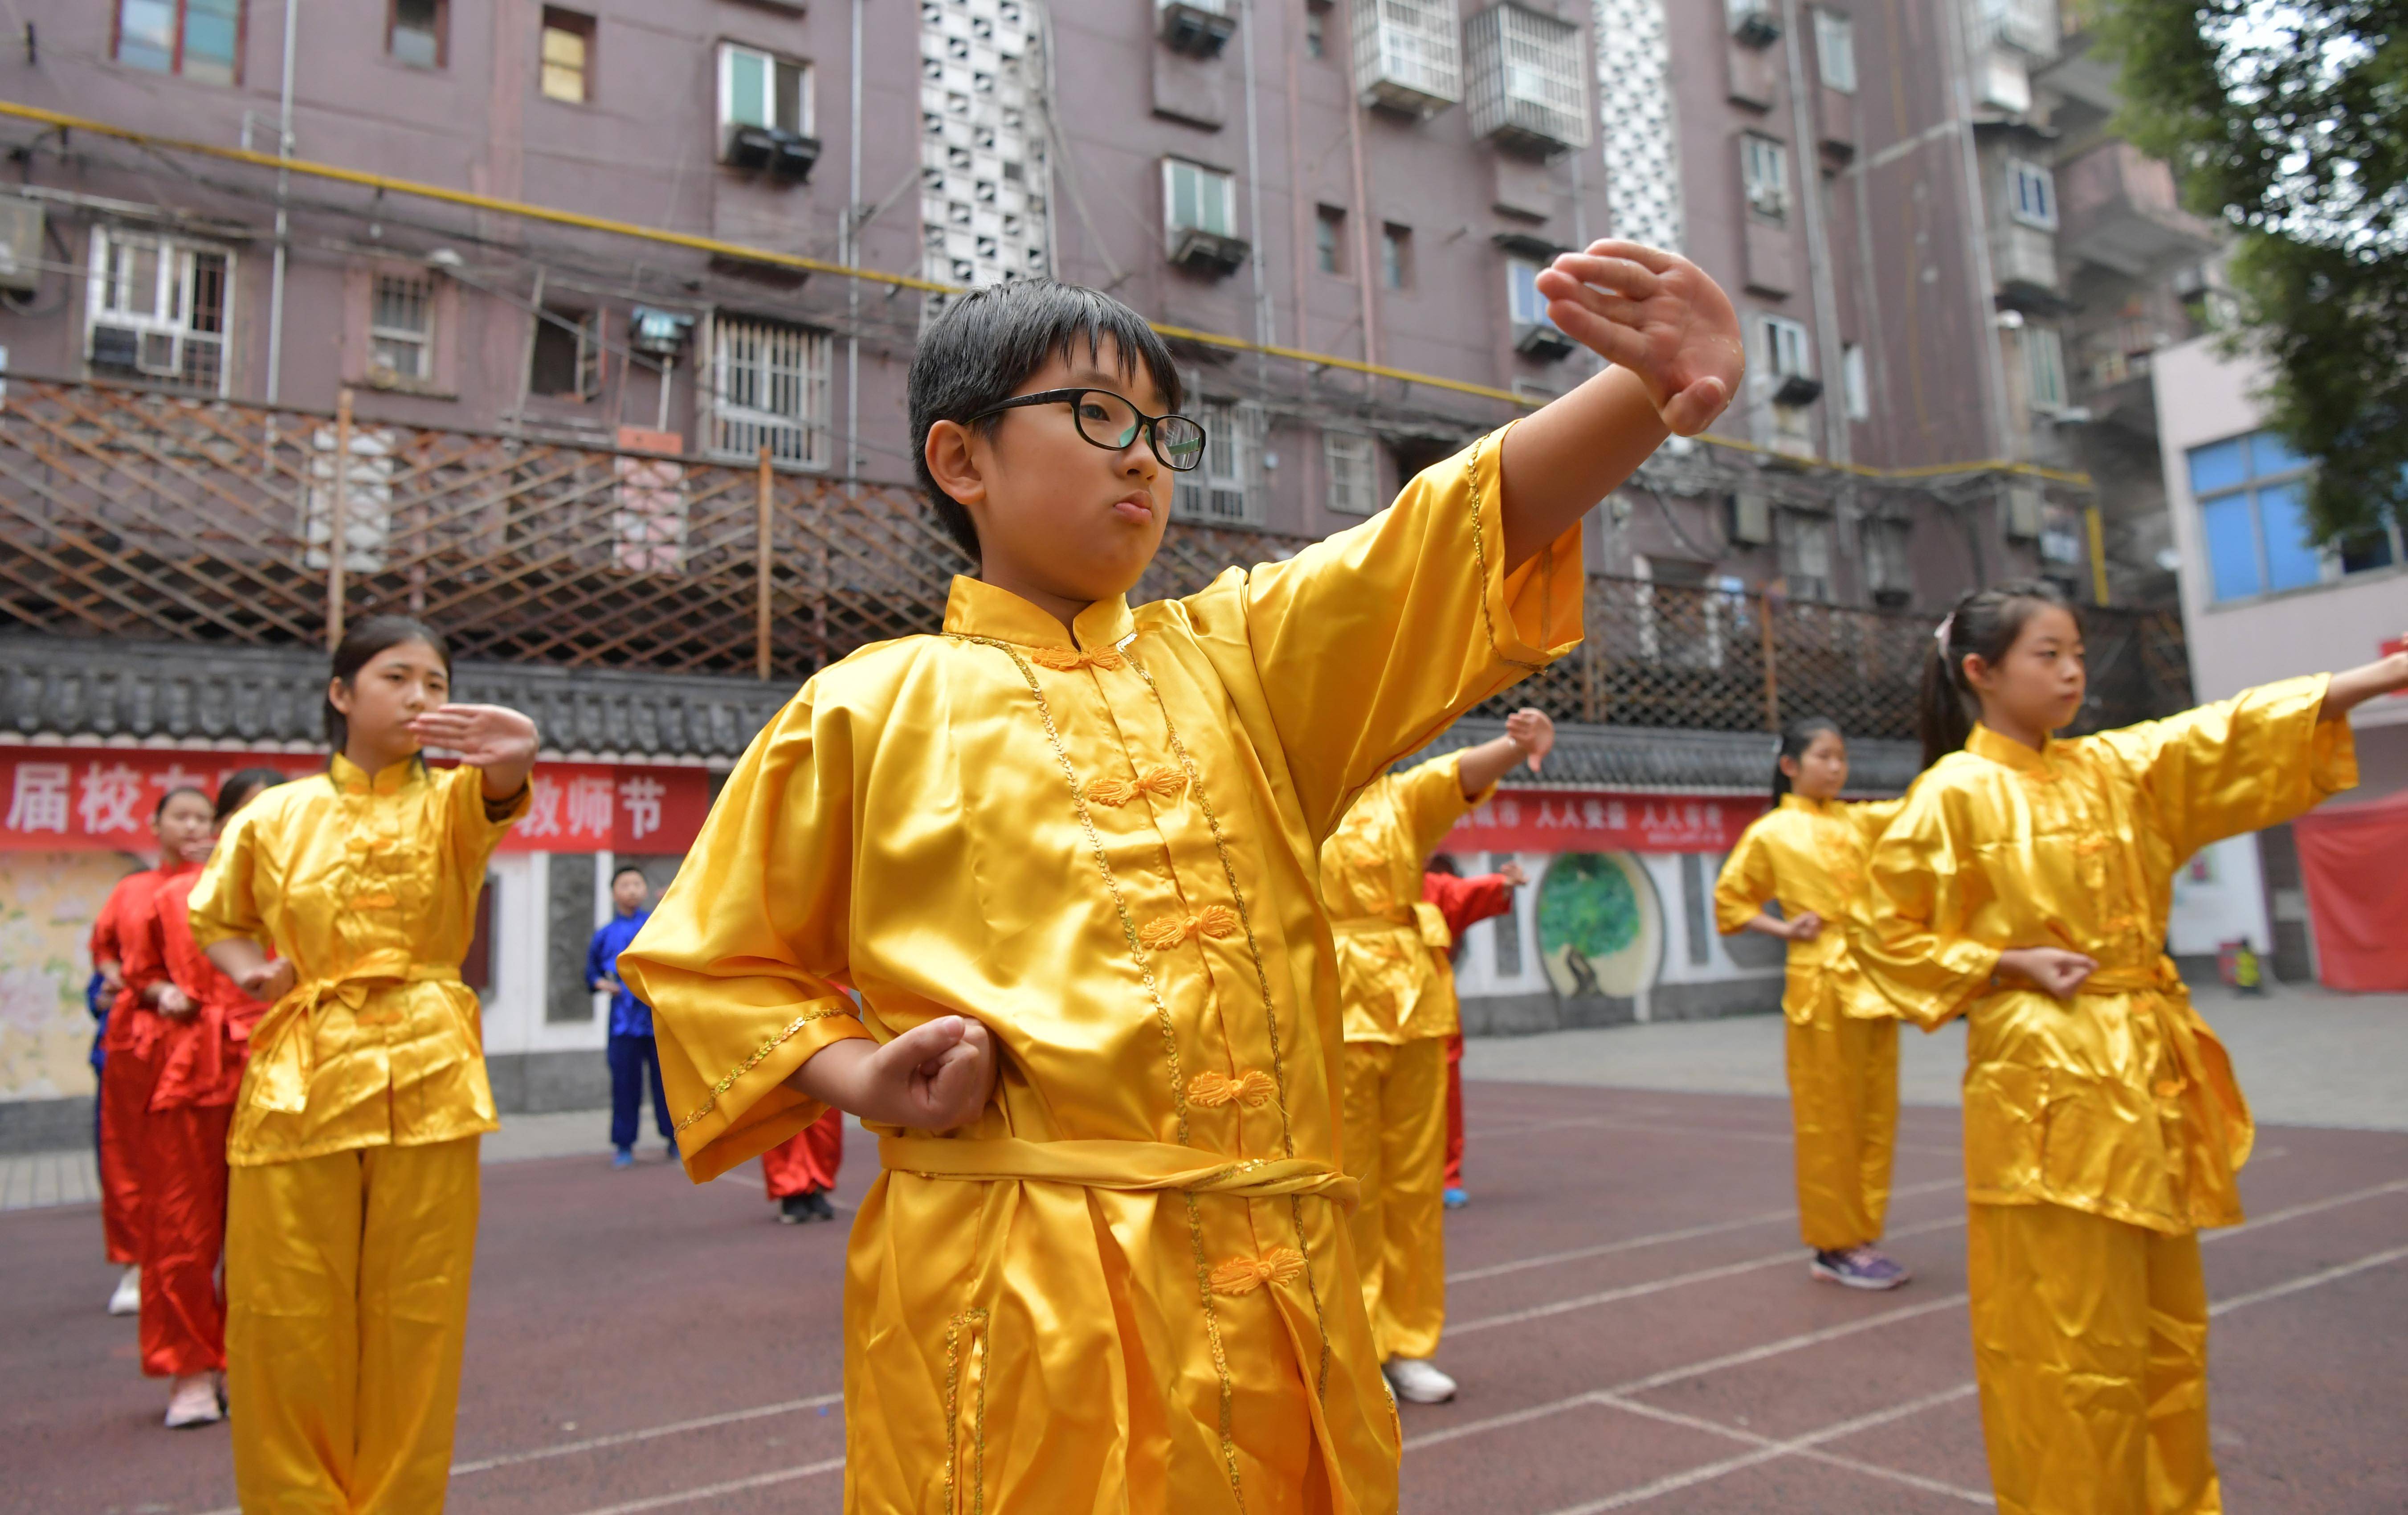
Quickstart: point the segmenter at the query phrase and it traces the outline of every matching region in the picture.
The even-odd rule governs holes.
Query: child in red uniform
[[[1510,862],[1498,873],[1464,879],[1450,857],[1441,854],[1434,856],[1424,879],[1424,900],[1440,910],[1453,939],[1452,952],[1459,953],[1466,930],[1479,921],[1502,915],[1512,909],[1513,891],[1528,880],[1518,864]],[[1460,1029],[1445,1040],[1447,1123],[1442,1195],[1446,1208],[1461,1208],[1469,1203],[1463,1174],[1464,1132],[1460,1067],[1465,1042]]]
[[[826,1196],[834,1189],[841,1161],[844,1136],[843,1111],[833,1107],[801,1133],[762,1154],[761,1162],[767,1197],[781,1206],[780,1222],[799,1224],[811,1220],[835,1220],[836,1214]]]
[[[125,971],[128,959],[142,948],[140,939],[153,930],[155,895],[173,877],[196,870],[206,854],[212,808],[208,796],[196,790],[179,787],[163,795],[149,824],[161,848],[158,866],[122,879],[105,906],[93,933],[94,965],[119,984],[102,1031],[98,1101],[100,1126],[99,1165],[105,1239],[110,1260],[125,1268],[108,1308],[112,1315],[138,1312],[144,1197],[136,1156],[155,1071],[150,1053],[158,1018],[150,1009],[165,982],[162,973],[146,985],[131,982]]]
[[[141,1365],[145,1376],[173,1380],[165,1423],[171,1429],[213,1423],[223,1414],[219,1377],[224,1369],[223,1305],[216,1276],[223,1241],[227,1186],[227,1134],[250,1031],[267,1007],[241,991],[199,950],[192,934],[188,902],[197,869],[173,876],[155,894],[149,930],[136,934],[126,961],[129,977],[137,982],[163,981],[150,1057],[155,1072],[135,1156],[142,1195]],[[251,768],[236,772],[222,787],[212,818],[216,833],[251,798],[284,779],[276,769]]]

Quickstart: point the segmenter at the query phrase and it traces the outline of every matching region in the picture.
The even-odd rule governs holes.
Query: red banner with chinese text
[[[308,754],[113,748],[0,746],[0,850],[149,850],[152,845],[147,822],[163,793],[186,786],[214,794],[222,780],[239,768],[266,765],[296,778],[323,771],[325,759]],[[690,847],[710,809],[708,773],[696,767],[540,762],[534,772],[530,809],[501,843],[504,851],[681,853]]]
[[[1637,794],[1605,792],[1550,792],[1507,791],[1468,814],[1448,835],[1440,850],[1538,852],[1621,851],[1669,853],[1728,851],[1748,824],[1767,809],[1766,801],[1728,796]]]

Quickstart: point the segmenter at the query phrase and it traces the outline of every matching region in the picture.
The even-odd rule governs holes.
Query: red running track
[[[1406,1408],[1405,1508],[1414,1514],[1550,1515],[1609,1510],[1919,1515],[1988,1505],[1968,1341],[1955,1112],[1905,1111],[1892,1215],[1893,1250],[1918,1276],[1895,1294],[1858,1294],[1809,1279],[1789,1211],[1786,1109],[1780,1100],[1474,1083],[1469,1089],[1471,1208],[1451,1216],[1451,1328],[1440,1360],[1465,1386],[1455,1405]],[[658,1161],[613,1173],[603,1157],[490,1165],[451,1506],[460,1515],[635,1515],[635,1511],[836,1512],[841,1496],[838,1311],[841,1226],[777,1226],[752,1171],[697,1191]],[[2279,1128],[2264,1132],[2243,1183],[2253,1222],[2209,1236],[2214,1436],[2232,1509],[2352,1515],[2408,1508],[2408,1440],[2400,1436],[2400,1366],[2408,1357],[2408,1135]],[[164,1387],[137,1378],[134,1322],[105,1318],[97,1210],[85,1206],[0,1216],[9,1288],[0,1294],[0,1381],[7,1384],[8,1452],[0,1511],[192,1515],[232,1504],[224,1430],[164,1431]],[[856,1132],[840,1203],[857,1193],[874,1160]]]

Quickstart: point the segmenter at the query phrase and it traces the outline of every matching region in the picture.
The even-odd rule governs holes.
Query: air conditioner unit
[[[0,288],[29,293],[37,292],[43,246],[44,210],[37,203],[12,196],[0,196]]]
[[[755,171],[766,170],[777,177],[807,182],[823,147],[819,139],[779,128],[741,125],[730,128],[724,161],[733,166]]]
[[[1250,244],[1245,240],[1193,227],[1177,229],[1171,236],[1168,259],[1177,265],[1216,276],[1224,276],[1234,272],[1242,264],[1250,250]]]
[[[1778,407],[1799,407],[1814,403],[1824,391],[1820,380],[1806,375],[1793,373],[1782,377],[1771,396],[1771,402]]]
[[[1545,362],[1558,361],[1570,354],[1574,348],[1572,341],[1557,328],[1545,322],[1528,322],[1518,327],[1513,345],[1516,351],[1524,356]]]
[[[1750,489],[1734,492],[1729,497],[1727,535],[1733,544],[1764,545],[1771,542],[1773,534],[1770,503],[1764,493]]]
[[[1750,208],[1758,214],[1776,220],[1785,220],[1787,195],[1785,188],[1777,184],[1762,184],[1751,188],[1747,196]]]
[[[1201,58],[1217,57],[1236,30],[1236,18],[1227,11],[1227,0],[1159,0],[1157,35],[1172,50]]]
[[[1781,36],[1781,23],[1777,13],[1761,0],[1729,0],[1728,16],[1731,34],[1736,40],[1752,47],[1768,47]]]

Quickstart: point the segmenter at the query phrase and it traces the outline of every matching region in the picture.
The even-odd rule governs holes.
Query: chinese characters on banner
[[[190,787],[213,795],[222,780],[242,767],[269,766],[299,779],[324,771],[324,759],[306,754],[16,746],[0,748],[0,850],[148,850],[152,845],[147,823],[160,798],[171,789]],[[542,763],[534,771],[530,809],[501,843],[504,851],[681,853],[689,849],[709,809],[708,774],[696,767]]]
[[[1445,850],[1571,852],[1627,851],[1667,853],[1727,851],[1748,824],[1765,811],[1766,801],[1742,797],[1613,793],[1601,792],[1508,792],[1467,814],[1441,843]]]

